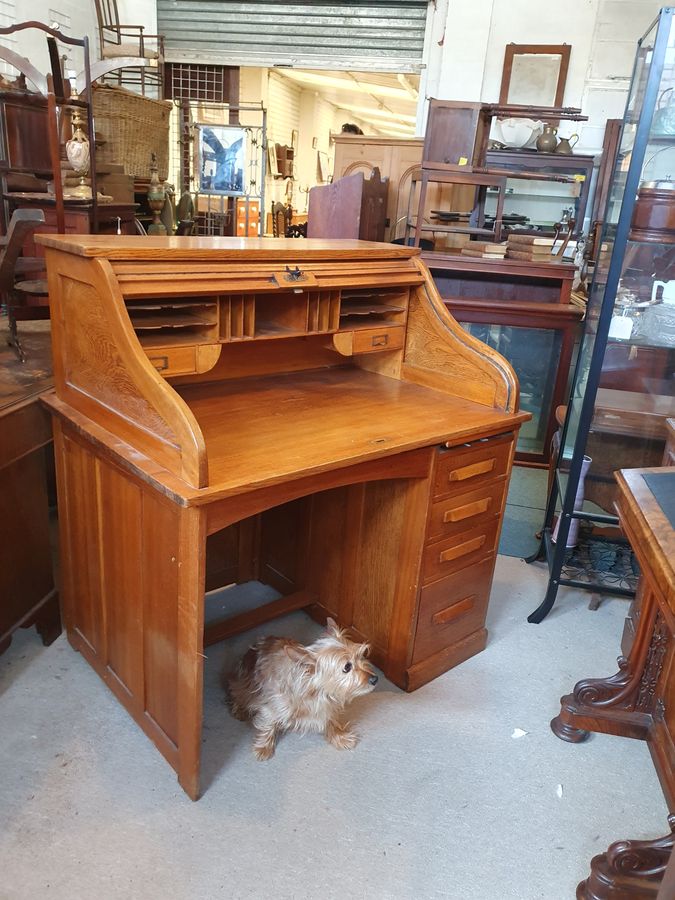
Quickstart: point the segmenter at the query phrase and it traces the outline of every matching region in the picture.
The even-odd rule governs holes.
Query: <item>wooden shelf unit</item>
[[[179,781],[194,800],[199,792],[204,647],[241,629],[239,617],[204,627],[205,588],[253,579],[275,586],[284,597],[246,616],[249,627],[300,607],[321,623],[330,615],[372,646],[372,659],[395,684],[410,692],[485,647],[485,619],[517,432],[529,415],[518,411],[518,385],[510,365],[497,353],[464,332],[447,311],[416,249],[370,242],[41,236],[46,252],[53,316],[55,393],[46,401],[53,416],[59,490],[65,627],[70,639],[178,772]],[[207,322],[169,330],[192,338],[184,345],[148,346],[155,338],[132,326],[134,304],[139,315],[206,317]]]

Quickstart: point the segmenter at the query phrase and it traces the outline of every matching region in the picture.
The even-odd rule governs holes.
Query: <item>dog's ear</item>
[[[285,645],[284,650],[291,661],[299,665],[309,673],[314,673],[316,669],[316,661],[313,653],[305,647],[290,645]]]
[[[328,633],[334,635],[335,637],[339,637],[342,635],[342,631],[333,618],[329,616],[326,622],[326,629]]]

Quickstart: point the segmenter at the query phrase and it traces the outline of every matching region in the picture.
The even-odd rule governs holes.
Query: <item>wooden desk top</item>
[[[244,491],[448,441],[454,444],[511,430],[530,416],[517,413],[518,390],[514,372],[500,355],[461,329],[448,313],[414,247],[358,241],[127,237],[41,234],[36,239],[45,246],[54,314],[56,397],[48,402],[53,411],[112,449],[111,438],[125,444],[117,449],[140,470],[149,459],[145,474],[188,503],[206,502]],[[291,278],[295,266],[302,266],[303,283]],[[179,476],[178,484],[169,485],[168,473]]]
[[[573,264],[555,260],[552,258],[550,262],[533,262],[511,258],[497,259],[490,259],[467,256],[459,254],[436,252],[426,252],[421,255],[423,260],[432,272],[436,270],[490,273],[499,275],[524,276],[563,281],[572,281],[576,270]]]
[[[661,593],[671,612],[675,615],[675,532],[647,483],[642,476],[647,473],[672,472],[672,468],[621,469],[614,474],[619,486],[619,499],[617,504],[622,526],[627,530],[627,535],[643,569],[647,567],[651,570],[651,582]]]
[[[35,239],[39,244],[80,256],[105,258],[113,260],[127,259],[144,260],[168,256],[172,259],[207,259],[213,262],[240,258],[245,249],[247,261],[259,259],[291,261],[314,260],[339,260],[352,257],[366,257],[372,259],[406,259],[419,254],[419,249],[397,245],[354,240],[342,240],[258,238],[174,237],[88,235],[64,235],[38,234]]]
[[[374,459],[447,441],[458,444],[503,426],[504,432],[530,417],[527,413],[509,414],[420,386],[354,368],[336,367],[308,372],[242,379],[214,384],[184,386],[178,389],[198,421],[206,443],[210,487],[204,490],[220,497]]]

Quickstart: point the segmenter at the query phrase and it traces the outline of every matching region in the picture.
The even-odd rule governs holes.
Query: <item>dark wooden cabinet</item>
[[[31,380],[11,351],[6,351],[8,359],[2,359],[2,372],[0,378],[0,653],[8,647],[17,628],[36,624],[45,644],[51,643],[60,633],[59,606],[52,561],[47,484],[47,455],[51,453],[52,432],[50,418],[40,401],[43,392],[51,387],[51,379],[46,377]],[[48,357],[37,357],[37,370],[46,363],[49,369]]]
[[[315,186],[309,192],[309,200],[307,226],[307,238],[354,239],[373,241],[384,241],[385,233],[387,199],[389,184],[388,179],[381,179],[379,169],[374,168],[368,179],[360,172],[340,178],[331,184]]]
[[[448,254],[431,253],[424,256],[440,294],[452,315],[475,337],[492,346],[505,356],[513,366],[519,379],[522,406],[532,414],[532,418],[521,430],[515,458],[521,463],[546,464],[550,457],[551,440],[558,427],[555,418],[555,409],[566,401],[568,380],[575,342],[579,334],[582,310],[569,302],[575,267],[562,263],[533,264],[519,260],[488,260]]]

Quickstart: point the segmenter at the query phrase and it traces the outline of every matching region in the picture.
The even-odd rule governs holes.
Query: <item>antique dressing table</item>
[[[52,315],[55,391],[47,401],[54,423],[63,571],[63,615],[70,642],[82,653],[172,765],[189,797],[199,797],[203,646],[300,607],[321,622],[329,614],[372,644],[372,659],[399,687],[411,691],[485,647],[484,623],[517,431],[529,415],[518,412],[518,386],[511,367],[501,356],[463,331],[447,312],[416,249],[358,241],[40,236],[47,260]],[[284,596],[253,611],[204,628],[205,587],[253,579],[272,585]]]

